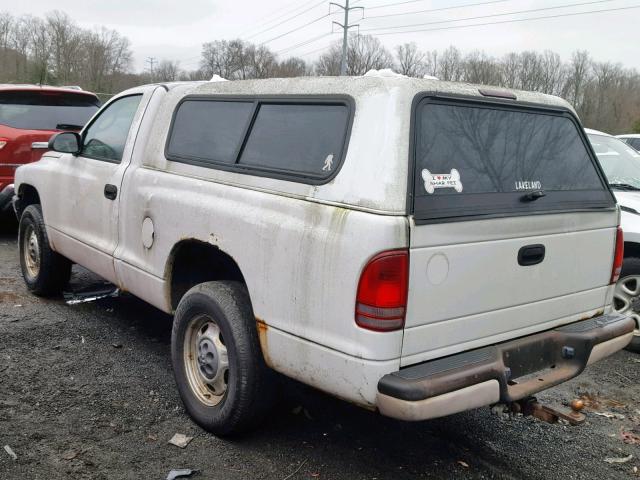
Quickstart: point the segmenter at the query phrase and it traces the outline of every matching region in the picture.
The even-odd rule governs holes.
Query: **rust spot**
[[[264,360],[267,365],[272,368],[272,363],[269,357],[268,351],[268,341],[267,336],[268,326],[263,320],[256,316],[256,325],[258,333],[261,348]]]
[[[580,321],[586,320],[597,317],[604,314],[604,309],[600,309],[593,314],[589,314],[584,316],[580,318]]]

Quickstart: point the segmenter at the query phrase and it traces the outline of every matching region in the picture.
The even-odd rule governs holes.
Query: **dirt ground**
[[[217,439],[192,423],[183,408],[174,385],[170,360],[171,318],[131,296],[123,296],[68,306],[63,298],[44,300],[28,294],[22,282],[18,261],[15,229],[0,233],[0,480],[73,479],[165,479],[172,468],[198,469],[197,479],[382,479],[433,478],[588,479],[635,478],[634,468],[640,469],[640,418],[640,355],[622,352],[587,369],[580,377],[538,397],[550,403],[561,404],[581,395],[591,400],[587,423],[578,427],[545,424],[533,419],[501,417],[483,409],[428,422],[409,424],[386,419],[292,382],[285,384],[283,401],[259,431],[234,441]],[[80,291],[103,286],[101,280],[75,267],[70,291]],[[184,450],[166,443],[177,431],[195,438]],[[2,449],[7,444],[18,457],[15,461]],[[607,463],[605,459],[619,459],[634,456],[624,463]]]

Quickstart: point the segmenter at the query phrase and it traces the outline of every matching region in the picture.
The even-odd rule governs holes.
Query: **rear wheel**
[[[183,402],[188,412],[199,425],[217,435],[232,435],[253,427],[272,404],[274,388],[272,373],[264,363],[256,329],[256,323],[246,288],[239,282],[217,281],[200,284],[189,290],[181,300],[176,311],[172,335],[172,358],[176,382]]]
[[[72,264],[69,260],[52,250],[49,243],[43,219],[40,205],[30,205],[24,211],[21,217],[19,227],[19,243],[21,268],[24,280],[28,289],[33,293],[40,296],[46,296],[59,294],[68,282],[70,277]]]
[[[620,278],[616,284],[614,296],[614,307],[616,312],[623,313],[629,312],[636,322],[636,329],[632,341],[627,347],[628,350],[640,353],[640,258],[634,257],[628,257],[624,259]]]

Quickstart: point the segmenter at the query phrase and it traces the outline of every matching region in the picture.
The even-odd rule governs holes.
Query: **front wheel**
[[[273,378],[263,359],[257,334],[256,324],[247,290],[240,282],[216,281],[200,284],[189,290],[181,300],[176,311],[172,333],[172,357],[175,379],[185,407],[196,423],[212,433],[223,436],[242,432],[254,426],[270,406],[273,398]]]
[[[22,214],[19,226],[19,244],[21,269],[26,286],[33,293],[40,296],[47,296],[59,294],[68,282],[71,274],[71,262],[67,259],[51,249],[45,227],[40,205],[29,205]]]
[[[624,259],[620,277],[615,287],[614,298],[614,307],[616,312],[621,313],[630,313],[636,322],[636,328],[631,342],[626,348],[631,351],[640,353],[640,258],[634,257],[628,257]]]

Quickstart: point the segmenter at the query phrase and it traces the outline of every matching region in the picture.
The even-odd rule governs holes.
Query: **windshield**
[[[0,124],[19,129],[44,130],[79,129],[88,121],[99,108],[99,102],[97,98],[83,94],[75,94],[55,92],[8,92],[0,93]]]
[[[588,136],[611,187],[621,189],[640,189],[640,154],[623,142],[617,138],[594,134],[589,134]]]

